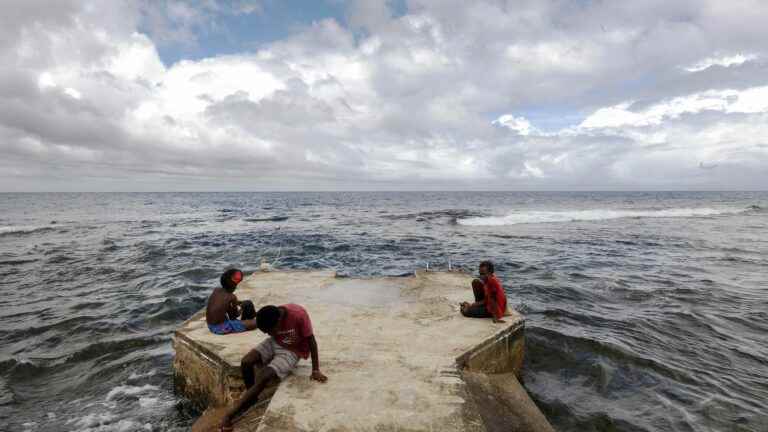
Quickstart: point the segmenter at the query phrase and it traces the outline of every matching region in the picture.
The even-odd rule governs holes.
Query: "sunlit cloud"
[[[296,27],[290,34],[238,52],[164,62],[160,47],[207,44],[207,37],[234,37],[226,31],[227,21],[243,14],[268,15],[269,5],[263,2],[118,2],[107,10],[98,2],[65,2],[57,9],[20,1],[14,19],[5,18],[1,41],[0,110],[0,175],[7,190],[72,188],[79,189],[347,189],[492,188],[496,189],[683,188],[761,188],[768,179],[768,68],[761,40],[768,38],[768,6],[755,1],[749,13],[701,7],[694,27],[675,20],[686,7],[575,5],[565,10],[545,2],[525,4],[511,11],[494,2],[409,2],[405,11],[394,11],[388,2],[349,2],[346,20],[324,16]],[[725,36],[719,29],[737,18],[744,22]]]
[[[698,72],[709,68],[713,66],[717,66],[728,67],[736,65],[740,65],[748,61],[756,60],[758,56],[754,54],[738,54],[730,56],[714,57],[709,57],[700,61],[683,69],[689,72]]]

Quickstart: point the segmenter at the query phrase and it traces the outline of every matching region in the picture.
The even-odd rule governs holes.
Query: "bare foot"
[[[225,416],[222,420],[218,430],[220,432],[232,432],[233,430],[233,426],[228,416]]]

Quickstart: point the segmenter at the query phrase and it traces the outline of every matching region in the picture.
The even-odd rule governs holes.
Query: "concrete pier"
[[[310,381],[311,362],[303,359],[295,372],[266,394],[260,403],[235,424],[236,431],[471,431],[504,430],[499,422],[512,422],[525,427],[511,430],[552,430],[517,381],[524,354],[524,318],[511,310],[505,324],[496,324],[489,319],[463,318],[458,311],[459,301],[471,301],[470,275],[456,272],[418,272],[412,277],[362,279],[338,278],[330,271],[277,271],[255,273],[240,283],[236,293],[241,300],[250,299],[257,305],[295,303],[303,305],[310,315],[318,344],[321,369],[328,379],[325,384]],[[267,336],[258,331],[224,336],[213,335],[208,331],[203,310],[182,325],[173,338],[176,354],[174,365],[177,388],[207,412],[194,430],[208,430],[221,412],[217,408],[231,403],[244,389],[239,368],[241,357]],[[500,417],[482,409],[490,400],[497,400],[498,406],[515,406],[511,414]]]

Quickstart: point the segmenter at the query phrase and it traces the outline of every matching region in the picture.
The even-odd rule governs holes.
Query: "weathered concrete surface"
[[[486,430],[481,414],[462,375],[463,370],[490,373],[518,373],[522,361],[524,319],[512,311],[504,324],[495,324],[489,319],[466,319],[458,313],[458,302],[471,300],[470,277],[464,273],[420,272],[413,277],[399,278],[353,279],[336,278],[333,272],[280,272],[255,273],[241,283],[236,293],[240,299],[252,299],[256,305],[294,303],[303,305],[309,312],[319,347],[321,369],[330,379],[324,384],[310,381],[311,362],[302,360],[295,372],[280,384],[264,412],[258,431],[340,431],[353,430],[376,431],[400,430],[481,431]],[[240,358],[266,336],[257,331],[219,337],[208,332],[203,316],[198,314],[177,330],[175,341],[177,356],[175,364],[177,380],[183,391],[202,405],[229,403],[242,389],[239,367]],[[248,426],[236,423],[236,430],[253,431],[253,422]]]
[[[484,421],[487,432],[555,432],[545,417],[531,399],[516,377],[514,373],[488,375],[464,370],[463,377],[467,384]]]

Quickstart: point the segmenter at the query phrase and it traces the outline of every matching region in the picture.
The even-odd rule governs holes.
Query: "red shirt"
[[[505,314],[507,305],[507,301],[505,293],[498,278],[492,274],[488,278],[484,285],[485,301],[486,310],[497,319],[501,319]],[[489,301],[493,298],[494,302]],[[493,303],[495,303],[495,308],[493,307]]]
[[[281,306],[285,312],[273,336],[277,343],[295,353],[300,357],[306,359],[310,353],[308,338],[313,335],[313,331],[311,321],[305,309],[301,306],[294,304],[286,304]]]

